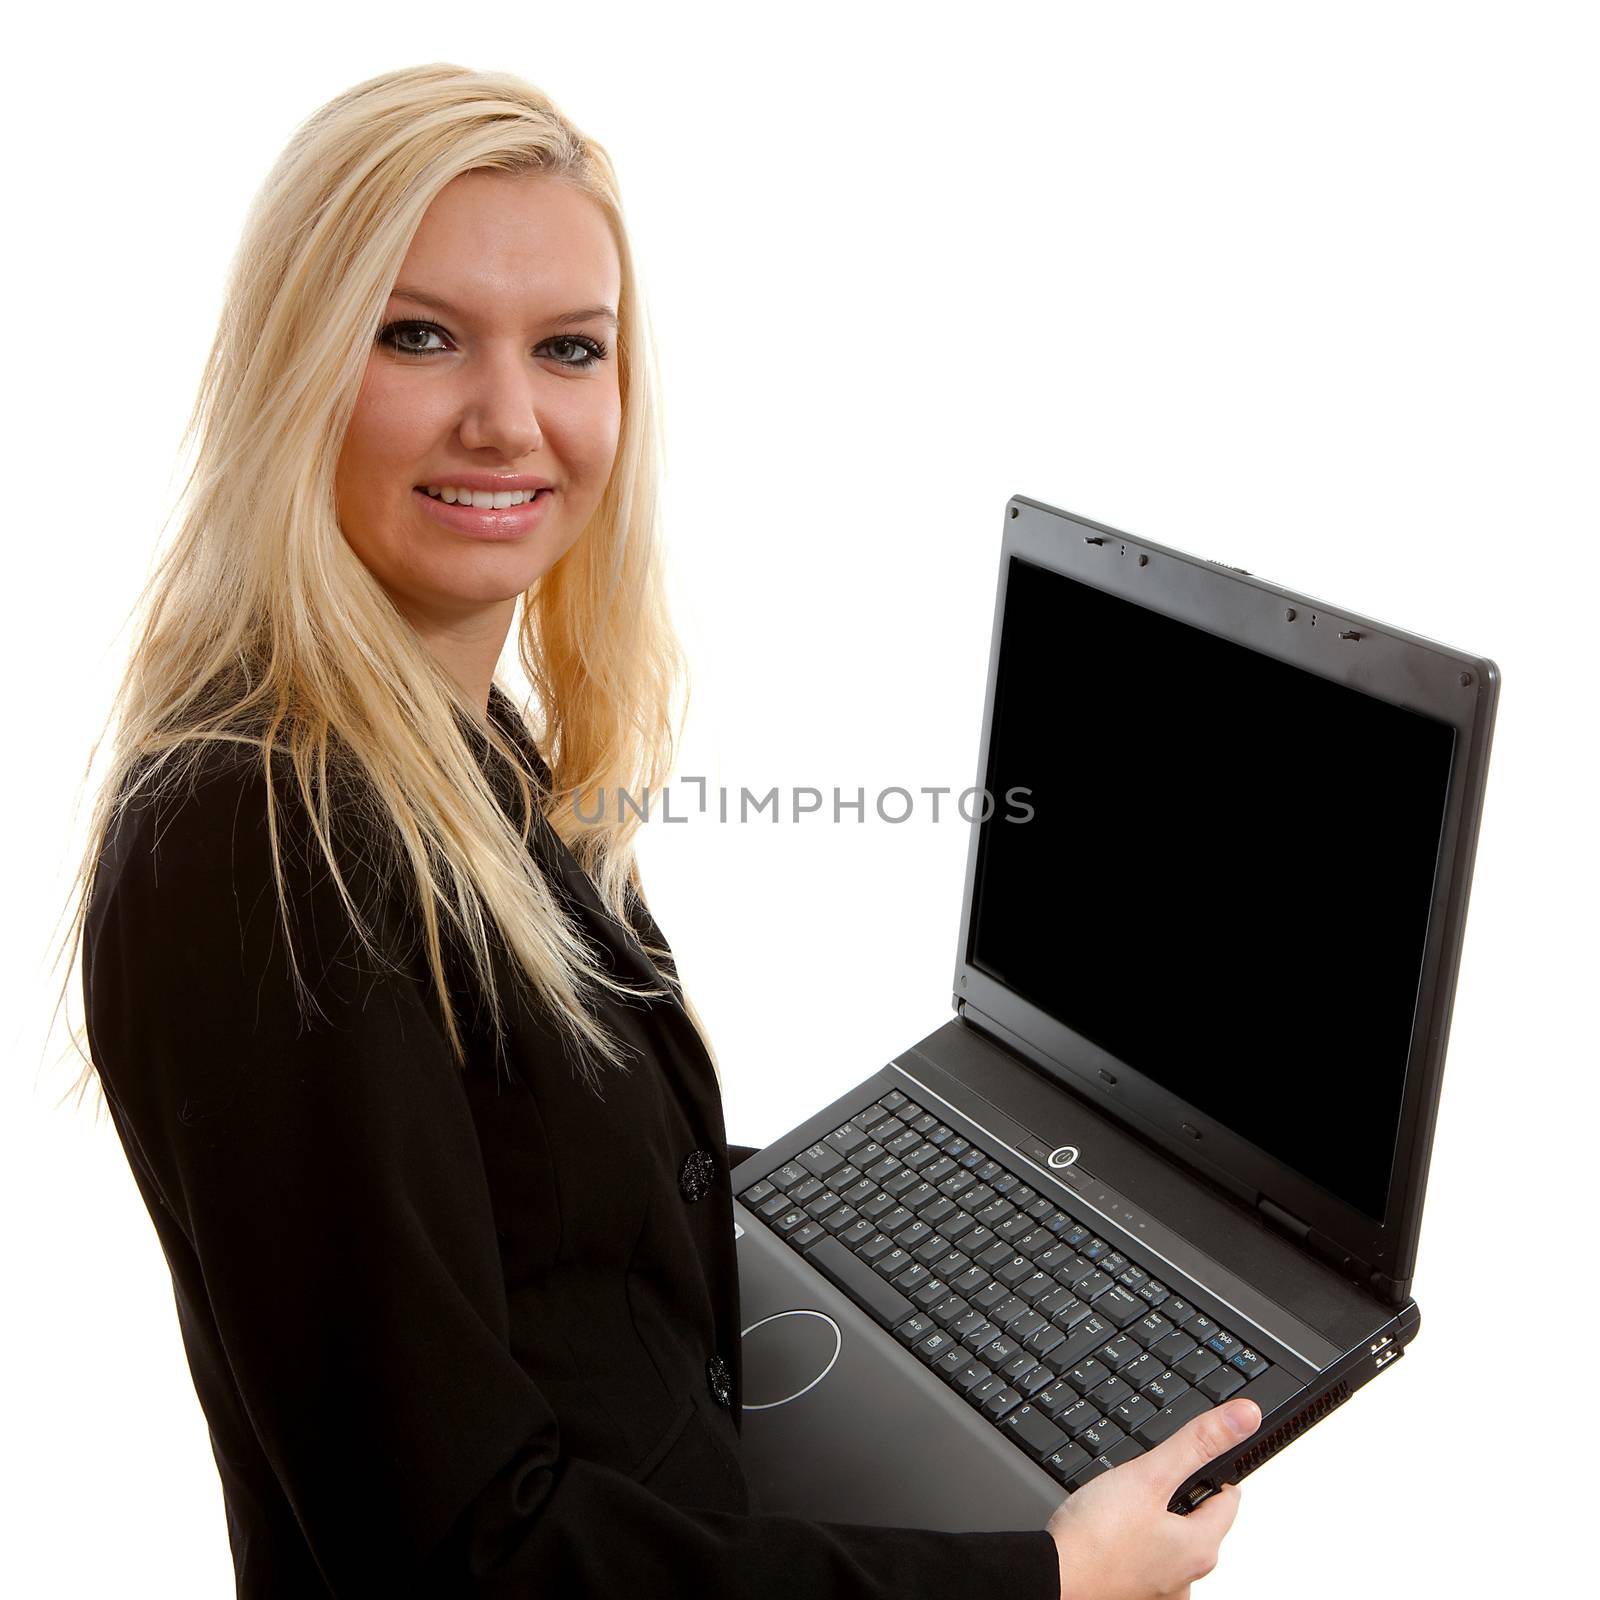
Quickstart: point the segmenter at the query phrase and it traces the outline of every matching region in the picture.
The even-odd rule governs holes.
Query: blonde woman
[[[970,1534],[814,1523],[761,1515],[739,1469],[740,1331],[726,1143],[715,1060],[642,893],[632,845],[637,813],[570,801],[660,785],[670,768],[681,663],[663,603],[657,535],[658,425],[648,335],[608,156],[521,79],[434,65],[377,76],[326,104],[296,132],[249,214],[188,436],[198,445],[177,531],[147,593],[78,891],[90,1082],[98,1080],[170,1266],[184,1345],[214,1443],[241,1597],[377,1594],[1030,1597],[1175,1593],[1206,1569],[1233,1510],[1226,1493],[1189,1518],[1105,1515],[1094,1530],[1064,1513],[1045,1529]],[[538,721],[495,677],[512,630]]]

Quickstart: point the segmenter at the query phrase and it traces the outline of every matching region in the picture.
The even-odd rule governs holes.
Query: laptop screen
[[[1018,558],[1008,573],[987,780],[994,808],[980,830],[970,962],[1034,1006],[1376,1221],[1384,1219],[1453,752],[1453,728]]]

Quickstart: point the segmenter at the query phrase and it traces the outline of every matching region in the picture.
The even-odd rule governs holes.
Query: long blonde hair
[[[373,947],[334,857],[329,772],[353,771],[415,880],[426,955],[455,1060],[467,1059],[444,965],[446,928],[466,952],[498,1035],[505,1025],[490,954],[495,931],[553,1015],[593,1088],[597,1061],[628,1068],[609,1029],[593,1014],[584,993],[663,994],[614,979],[569,921],[461,733],[461,715],[483,721],[342,536],[335,514],[335,466],[388,298],[424,212],[445,184],[466,171],[548,174],[587,194],[606,215],[622,265],[617,346],[622,417],[614,467],[600,503],[574,547],[521,598],[517,655],[544,717],[538,743],[551,772],[550,795],[537,794],[516,751],[492,721],[482,733],[514,772],[528,821],[537,803],[624,926],[630,892],[642,898],[632,839],[642,820],[631,806],[591,823],[555,796],[649,792],[667,780],[676,734],[672,706],[685,664],[667,612],[658,525],[662,433],[654,353],[609,155],[519,77],[438,63],[382,74],[339,94],[300,125],[254,199],[229,272],[223,312],[182,442],[196,453],[179,502],[177,534],[139,597],[137,641],[107,722],[116,724],[111,763],[97,795],[66,943],[78,954],[103,842],[136,792],[177,787],[209,749],[241,745],[260,751],[284,935],[290,931],[271,773],[288,760],[304,810],[360,938]],[[82,1093],[97,1069],[72,1029],[85,1066],[73,1088]],[[302,1003],[310,999],[289,946]],[[679,992],[713,1059],[702,1023]]]

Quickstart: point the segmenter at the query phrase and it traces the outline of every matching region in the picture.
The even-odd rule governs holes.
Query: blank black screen
[[[1454,741],[1453,728],[1017,558],[1009,568],[987,785],[995,807],[980,831],[971,962],[1033,1005],[1375,1220],[1384,1219]]]

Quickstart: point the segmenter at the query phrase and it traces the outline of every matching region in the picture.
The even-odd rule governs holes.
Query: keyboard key
[[[1244,1387],[1246,1380],[1234,1367],[1223,1365],[1201,1379],[1197,1388],[1214,1403],[1222,1402]]]
[[[976,1406],[980,1406],[991,1397],[1005,1390],[1007,1386],[1003,1375],[991,1372],[967,1391],[967,1399]]]
[[[881,1326],[893,1329],[914,1313],[914,1307],[900,1292],[878,1275],[877,1270],[860,1259],[830,1236],[818,1240],[806,1254],[806,1258],[849,1298],[868,1312]]]
[[[933,1325],[930,1319],[924,1315],[917,1313],[908,1317],[893,1329],[895,1337],[901,1342],[908,1345],[917,1343],[933,1331]]]
[[[996,1279],[1012,1287],[1031,1276],[1034,1271],[1033,1264],[1024,1257],[1013,1255],[1005,1264],[993,1270]]]
[[[959,1348],[951,1336],[941,1330],[936,1329],[913,1347],[921,1359],[930,1364]]]
[[[1069,1491],[1076,1490],[1094,1478],[1112,1469],[1108,1463],[1096,1457],[1092,1459],[1071,1478],[1067,1482],[1065,1486]]]
[[[1075,1441],[1082,1445],[1093,1454],[1100,1455],[1127,1437],[1123,1429],[1108,1419],[1103,1419],[1078,1432]]]
[[[1220,1329],[1203,1343],[1206,1347],[1221,1357],[1225,1361],[1232,1357],[1239,1349],[1243,1348],[1243,1342],[1230,1333]]]
[[[951,1279],[951,1286],[958,1294],[969,1295],[992,1281],[984,1269],[975,1265]]]
[[[857,1149],[868,1142],[865,1133],[852,1124],[848,1123],[825,1136],[825,1141],[844,1157],[848,1157]]]
[[[992,1368],[998,1370],[1022,1353],[1017,1342],[1002,1334],[990,1341],[978,1354]]]
[[[1197,1349],[1197,1343],[1181,1331],[1175,1330],[1158,1341],[1150,1347],[1152,1352],[1169,1364],[1173,1363]]]
[[[845,1162],[843,1155],[831,1145],[824,1142],[813,1145],[798,1154],[795,1160],[816,1178],[825,1179]]]
[[[1247,1348],[1242,1348],[1231,1357],[1231,1364],[1249,1380],[1266,1371],[1269,1364],[1256,1352]]]
[[[896,1278],[913,1264],[907,1253],[902,1249],[895,1247],[883,1253],[872,1265],[871,1270],[888,1280]]]
[[[1044,1466],[1058,1482],[1065,1486],[1086,1467],[1093,1465],[1092,1458],[1077,1444],[1068,1442],[1045,1459]]]
[[[1048,1322],[1025,1338],[1026,1347],[1036,1356],[1043,1357],[1065,1344],[1067,1336],[1061,1329]]]
[[[1147,1448],[1161,1443],[1195,1417],[1210,1409],[1213,1403],[1197,1389],[1190,1389],[1174,1401],[1157,1411],[1136,1430],[1136,1436]]]
[[[1035,1460],[1040,1461],[1070,1442],[1066,1433],[1030,1404],[1023,1404],[1011,1413],[1002,1426]]]
[[[1108,1416],[1125,1400],[1135,1397],[1136,1391],[1120,1377],[1110,1376],[1101,1383],[1086,1391],[1084,1397],[1094,1404]]]
[[[990,1369],[983,1363],[974,1359],[969,1359],[966,1364],[956,1371],[951,1380],[952,1386],[961,1392],[968,1393],[980,1383],[991,1376]]]
[[[978,1228],[976,1221],[965,1210],[956,1209],[942,1221],[936,1224],[952,1242],[957,1243],[970,1254],[976,1246],[971,1242],[971,1230]],[[924,1215],[931,1218],[936,1208],[931,1206]]]
[[[1014,1385],[1023,1395],[1025,1399],[1031,1400],[1047,1388],[1059,1381],[1053,1371],[1046,1365],[1041,1362],[1034,1365],[1032,1369],[1013,1381]]]
[[[829,1233],[838,1236],[848,1231],[859,1224],[866,1229],[866,1237],[875,1230],[873,1225],[860,1218],[858,1214],[852,1207],[841,1205],[821,1219],[822,1225]]]
[[[1146,1307],[1140,1299],[1119,1286],[1114,1286],[1089,1301],[1096,1313],[1114,1323],[1120,1330],[1146,1313]]]
[[[1203,1378],[1220,1366],[1218,1358],[1208,1350],[1197,1348],[1194,1351],[1172,1363],[1172,1369],[1189,1384],[1196,1384]]]
[[[1129,1332],[1145,1349],[1150,1349],[1174,1331],[1173,1325],[1162,1313],[1152,1310],[1130,1325]]]
[[[1121,1333],[1106,1342],[1096,1353],[1096,1357],[1107,1365],[1112,1371],[1116,1371],[1144,1353],[1142,1349],[1128,1333]]]
[[[1074,1365],[1100,1345],[1112,1331],[1109,1324],[1098,1316],[1092,1315],[1081,1321],[1070,1334],[1065,1344],[1052,1353],[1058,1371]]]
[[[745,1190],[739,1197],[743,1203],[752,1209],[769,1196],[774,1193],[774,1186],[764,1178]]]
[[[1118,1368],[1117,1375],[1135,1389],[1142,1389],[1145,1384],[1158,1377],[1165,1368],[1164,1363],[1148,1352],[1141,1352],[1134,1360]]]
[[[1071,1437],[1075,1438],[1086,1429],[1103,1420],[1101,1415],[1091,1402],[1076,1395],[1071,1403],[1052,1413],[1052,1419]]]
[[[1170,1370],[1166,1370],[1140,1387],[1140,1393],[1150,1400],[1158,1409],[1166,1406],[1191,1387],[1175,1373]]]
[[[1175,1295],[1171,1295],[1161,1303],[1161,1312],[1178,1328],[1183,1328],[1197,1313],[1193,1306]],[[1196,1343],[1200,1342],[1197,1337],[1192,1335]]]
[[[1126,1437],[1101,1454],[1100,1459],[1113,1468],[1131,1460],[1136,1459],[1144,1453],[1144,1448],[1135,1437]]]
[[[789,1241],[797,1250],[805,1251],[815,1240],[826,1236],[826,1230],[819,1222],[808,1221],[787,1235]]]
[[[1156,1413],[1158,1407],[1142,1395],[1133,1394],[1113,1407],[1107,1415],[1131,1433]]]
[[[1024,1340],[1034,1333],[1044,1328],[1052,1328],[1052,1325],[1035,1311],[1027,1309],[1020,1315],[1004,1324],[1008,1333],[1019,1340]],[[1060,1330],[1052,1330],[1058,1334]]]
[[[1084,1395],[1112,1376],[1109,1369],[1101,1362],[1091,1357],[1080,1362],[1065,1373],[1066,1378]]]
[[[975,1354],[983,1349],[1000,1331],[995,1324],[985,1319],[966,1333],[959,1332],[963,1319],[958,1319],[951,1329],[966,1347]]]
[[[1022,1404],[1022,1397],[1018,1391],[1011,1386],[1007,1385],[986,1398],[982,1405],[982,1410],[991,1420],[999,1421]]]

